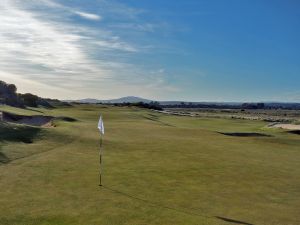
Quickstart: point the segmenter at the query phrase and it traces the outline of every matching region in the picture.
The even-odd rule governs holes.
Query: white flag
[[[104,124],[102,118],[102,117],[101,115],[98,123],[98,128],[101,134],[104,135]]]

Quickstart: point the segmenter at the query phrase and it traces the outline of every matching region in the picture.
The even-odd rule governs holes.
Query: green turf
[[[49,225],[86,225],[111,224],[144,225],[157,224],[167,225],[182,224],[207,225],[240,224],[300,225],[300,136],[275,129],[265,129],[266,123],[257,121],[169,116],[149,111],[132,108],[125,108],[83,105],[49,110],[44,109],[18,110],[5,108],[4,110],[24,114],[42,114],[54,116],[67,116],[79,120],[75,122],[56,121],[56,128],[39,128],[16,126],[20,133],[13,133],[16,125],[0,124],[0,157],[3,161],[0,166],[0,224],[13,225]],[[104,185],[101,189],[98,185],[98,172],[99,160],[98,156],[99,134],[96,128],[100,112],[103,114],[106,131],[104,139]],[[217,132],[249,132],[268,134],[272,137],[237,137],[224,135]],[[21,140],[29,135],[32,144]],[[3,135],[7,128],[8,132]]]

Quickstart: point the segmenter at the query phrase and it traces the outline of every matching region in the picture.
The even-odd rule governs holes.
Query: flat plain
[[[48,115],[56,117],[71,117],[77,121],[54,120],[54,127],[38,127],[0,123],[0,225],[83,225],[112,224],[142,225],[159,224],[169,225],[178,224],[212,225],[233,224],[276,225],[300,225],[300,135],[282,130],[266,128],[268,122],[227,118],[194,117],[167,115],[139,108],[92,105],[80,105],[71,107],[62,107],[54,109],[22,109],[0,106],[0,110],[25,115]],[[98,187],[99,153],[99,135],[97,124],[100,114],[103,115],[106,132],[104,139],[104,156],[103,187]]]

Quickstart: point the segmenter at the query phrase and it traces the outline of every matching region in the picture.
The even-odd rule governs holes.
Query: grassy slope
[[[57,116],[63,115],[78,118],[79,122],[72,123],[60,122],[56,128],[42,129],[31,144],[12,142],[1,142],[1,151],[12,159],[19,159],[0,166],[0,224],[81,224],[126,224],[130,225],[155,224],[178,224],[213,225],[230,224],[215,217],[223,217],[252,224],[300,224],[299,210],[300,206],[300,137],[277,130],[264,130],[265,123],[256,121],[195,118],[168,116],[137,109],[121,108],[107,108],[92,106],[79,106],[75,108],[62,108],[49,111],[41,110],[46,114]],[[106,129],[104,144],[105,148],[104,171],[104,187],[98,187],[98,133],[96,126],[99,112],[103,113]],[[270,134],[274,137],[231,137],[216,133],[216,131],[231,132],[261,132]]]

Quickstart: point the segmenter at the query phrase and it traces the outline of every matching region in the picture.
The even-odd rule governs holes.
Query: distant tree
[[[25,105],[31,107],[37,107],[38,105],[38,103],[39,97],[30,93],[25,93],[27,94],[22,94],[21,97]]]
[[[265,104],[263,103],[258,103],[257,106],[258,109],[264,109],[265,108]]]
[[[242,105],[242,109],[263,109],[265,108],[265,104],[263,103],[245,103],[243,104]]]
[[[0,81],[0,103],[7,104],[7,105],[16,106],[20,107],[23,106],[16,93],[17,88],[16,87],[14,84],[7,84],[6,82],[2,81]]]
[[[9,91],[14,94],[16,94],[17,88],[14,84],[10,84],[7,86]]]

